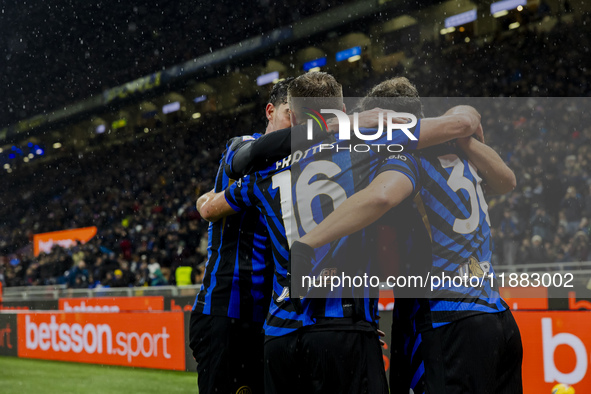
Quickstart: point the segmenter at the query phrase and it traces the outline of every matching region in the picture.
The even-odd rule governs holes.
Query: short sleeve
[[[239,212],[243,210],[254,206],[253,200],[254,176],[245,176],[228,187],[225,191],[225,198],[228,203],[235,211]]]
[[[224,160],[223,164],[227,170],[225,171],[228,175],[233,173],[232,165],[236,152],[250,144],[258,138],[261,134],[255,134],[251,136],[249,135],[235,137],[229,140],[226,145],[226,152],[224,156]],[[231,179],[236,179],[235,177]]]
[[[397,171],[407,176],[413,185],[413,192],[416,191],[419,184],[419,174],[417,161],[414,156],[407,154],[394,154],[385,159],[377,169],[376,176],[387,171]]]

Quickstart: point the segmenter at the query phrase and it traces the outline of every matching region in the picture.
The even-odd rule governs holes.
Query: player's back
[[[406,257],[408,274],[420,275],[430,281],[425,289],[418,292],[407,292],[405,296],[413,296],[420,307],[405,307],[417,320],[418,331],[441,326],[474,314],[499,312],[508,308],[499,295],[497,281],[491,281],[489,275],[495,276],[491,262],[492,246],[488,208],[477,169],[461,153],[450,147],[431,151],[416,157],[416,164],[419,188],[412,202],[415,209],[406,211],[406,221],[399,231],[411,239],[411,246]],[[410,302],[400,299],[399,306]],[[431,291],[430,284],[436,285]]]
[[[261,322],[265,319],[269,306],[273,267],[265,221],[257,210],[248,210],[208,225],[208,255],[202,287],[197,297],[193,309],[209,315],[225,316]],[[230,153],[230,141],[221,159],[215,181],[214,192],[223,192],[232,182],[224,172],[224,166]],[[236,137],[241,139],[248,138],[257,138],[261,135],[256,134],[252,137]]]
[[[291,156],[248,178],[226,191],[226,198],[231,206],[240,211],[250,206],[257,206],[265,217],[272,243],[275,272],[273,284],[273,298],[265,326],[265,333],[270,336],[282,336],[306,325],[312,325],[318,317],[340,318],[356,316],[371,322],[375,320],[376,305],[373,300],[366,299],[355,304],[350,296],[304,299],[304,314],[297,314],[289,298],[289,283],[287,268],[291,243],[310,231],[346,199],[365,187],[371,182],[376,168],[381,161],[380,157],[370,152],[352,153],[345,147],[351,144],[347,141],[338,141],[332,138],[306,150],[294,152]],[[360,232],[320,249],[315,257],[322,263],[317,265],[312,273],[316,274],[329,267],[321,265],[337,261],[345,256],[351,261],[353,254],[370,261],[369,255],[360,253],[364,235]],[[332,144],[332,148],[328,148],[327,142]]]

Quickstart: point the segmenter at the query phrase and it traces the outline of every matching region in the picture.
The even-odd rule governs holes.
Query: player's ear
[[[291,125],[294,126],[298,124],[297,121],[295,113],[295,111],[290,110],[290,117]]]
[[[275,107],[272,103],[268,103],[266,107],[266,116],[269,122],[271,122],[273,118],[275,111]]]
[[[343,104],[343,108],[342,109],[343,113],[347,114],[346,106],[344,102]]]

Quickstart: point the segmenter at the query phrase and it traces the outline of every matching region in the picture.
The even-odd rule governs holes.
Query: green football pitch
[[[50,361],[23,359],[8,357],[0,357],[0,393],[5,394],[50,393],[108,393],[112,394],[119,393],[197,393],[197,373],[108,366]]]

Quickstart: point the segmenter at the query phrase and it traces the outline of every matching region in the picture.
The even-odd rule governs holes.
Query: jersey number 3
[[[484,194],[481,185],[482,180],[478,175],[473,165],[468,161],[469,170],[471,174],[476,181],[476,185],[469,179],[464,176],[465,164],[457,155],[447,155],[438,158],[444,168],[453,168],[451,173],[447,181],[447,185],[456,193],[461,189],[465,190],[468,194],[471,207],[470,217],[463,219],[455,219],[453,226],[454,231],[461,234],[467,234],[471,233],[478,228],[480,221],[480,209],[484,212],[486,221],[490,227],[490,220],[488,212],[488,206],[484,198]]]

